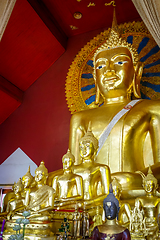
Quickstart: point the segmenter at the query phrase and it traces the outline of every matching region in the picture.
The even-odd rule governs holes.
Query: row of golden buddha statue
[[[140,82],[143,70],[143,64],[138,61],[138,55],[136,50],[132,46],[120,37],[114,19],[109,38],[95,52],[93,57],[94,65],[94,75],[96,90],[95,108],[77,113],[72,116],[70,127],[69,149],[62,159],[63,165],[63,169],[48,174],[48,172],[43,161],[35,172],[35,177],[32,177],[29,170],[14,186],[13,192],[6,195],[4,203],[4,212],[1,213],[1,218],[6,217],[7,221],[5,225],[4,240],[12,233],[12,228],[19,217],[22,217],[23,210],[30,211],[30,223],[26,227],[26,239],[36,239],[54,237],[61,223],[64,218],[68,220],[72,226],[71,236],[75,238],[82,237],[88,237],[88,235],[82,234],[82,213],[85,215],[86,223],[84,232],[92,232],[92,239],[149,239],[158,239],[159,229],[160,197],[159,199],[158,182],[160,179],[160,101],[156,101],[140,99]],[[103,98],[104,104],[98,107],[101,98]]]
[[[58,227],[55,227],[57,221],[61,222],[63,218],[70,215],[70,222],[72,222],[72,231],[71,236],[77,238],[81,236],[85,237],[90,235],[94,228],[105,220],[102,213],[103,199],[110,197],[109,188],[112,185],[112,190],[119,206],[116,211],[119,213],[117,219],[118,227],[123,226],[127,227],[130,231],[131,235],[133,239],[145,239],[146,235],[148,239],[152,239],[157,237],[159,232],[158,221],[160,210],[160,199],[155,192],[158,186],[157,181],[152,172],[150,167],[146,177],[142,172],[143,185],[146,195],[137,197],[131,201],[123,200],[121,198],[122,186],[115,177],[111,183],[110,171],[106,165],[95,163],[93,158],[98,148],[97,140],[93,135],[89,128],[87,132],[81,139],[79,144],[82,163],[78,165],[74,166],[74,157],[69,150],[62,158],[63,166],[63,174],[56,175],[53,179],[52,186],[47,185],[48,171],[43,161],[35,171],[35,177],[32,176],[29,168],[25,175],[13,186],[13,191],[6,195],[7,205],[4,204],[4,211],[0,215],[7,218],[6,229],[4,233],[4,239],[13,233],[12,229],[17,219],[21,217],[24,210],[30,212],[30,223],[26,228],[26,235],[28,238],[39,237],[52,237],[58,233]],[[93,222],[89,227],[89,220]],[[108,202],[114,201],[109,198]]]

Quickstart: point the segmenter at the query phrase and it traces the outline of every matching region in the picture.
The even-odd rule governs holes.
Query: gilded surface
[[[93,108],[97,107],[94,103],[96,90],[95,89],[95,83],[93,77],[93,55],[96,49],[105,41],[108,36],[110,29],[102,32],[85,45],[76,56],[69,69],[66,81],[66,98],[69,109],[72,114],[79,111]],[[160,88],[159,84],[160,78],[160,73],[159,62],[160,64],[159,55],[159,48],[148,31],[145,26],[142,22],[134,22],[132,23],[126,23],[119,25],[119,29],[122,37],[130,43],[132,43],[133,47],[138,51],[140,62],[144,63],[143,75],[141,81],[141,90],[142,98],[147,99],[160,99]],[[103,102],[103,99],[100,100]]]

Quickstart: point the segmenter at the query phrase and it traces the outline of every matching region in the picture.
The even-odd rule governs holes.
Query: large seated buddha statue
[[[89,123],[88,129],[85,135],[80,139],[79,144],[80,153],[81,159],[82,162],[78,165],[73,165],[72,170],[74,173],[81,176],[83,180],[83,187],[84,197],[83,202],[85,205],[87,209],[90,204],[93,205],[97,205],[102,204],[105,197],[109,192],[110,178],[110,171],[107,165],[102,164],[98,163],[95,162],[95,158],[98,148],[98,141],[94,136],[91,130],[91,123]]]
[[[54,205],[55,207],[64,208],[75,208],[78,202],[83,199],[83,181],[82,177],[72,172],[72,167],[74,163],[75,160],[69,149],[68,149],[67,153],[62,157],[63,167],[63,174],[58,175],[53,178],[53,182],[52,186],[55,191],[55,198]]]
[[[99,149],[97,153],[96,163],[102,163],[108,165],[111,171],[112,177],[116,177],[122,186],[122,198],[134,198],[139,195],[144,193],[142,186],[142,177],[135,171],[143,171],[145,174],[148,166],[151,165],[156,178],[160,179],[159,169],[160,163],[160,139],[159,135],[160,129],[160,101],[156,100],[151,100],[141,99],[140,90],[140,81],[144,67],[139,63],[137,51],[132,46],[120,37],[117,31],[117,27],[114,20],[112,28],[108,39],[95,51],[93,59],[94,63],[94,77],[96,89],[96,97],[95,104],[99,105],[99,97],[102,96],[104,100],[104,104],[99,107],[79,112],[72,115],[70,126],[70,136],[69,147],[76,158],[79,154],[78,144],[79,139],[84,136],[89,123],[87,122],[92,121],[92,131],[94,135],[99,141]],[[135,100],[130,101],[133,94]]]

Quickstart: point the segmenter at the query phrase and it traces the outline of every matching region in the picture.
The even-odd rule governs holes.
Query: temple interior
[[[142,0],[140,4],[138,0],[95,1],[71,0],[2,0],[0,4],[0,141],[0,222],[1,232],[0,237],[4,239],[23,239],[27,240],[54,239],[120,239],[159,239],[160,235],[160,122],[160,61],[159,57],[160,41],[159,27],[160,9],[159,1]]]

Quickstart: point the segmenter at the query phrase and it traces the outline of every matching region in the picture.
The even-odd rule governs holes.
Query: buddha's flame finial
[[[152,170],[150,165],[149,164],[148,173],[149,174],[153,174]]]
[[[118,33],[119,33],[118,27],[117,23],[116,14],[115,8],[114,7],[113,15],[112,28],[111,29]]]

